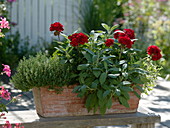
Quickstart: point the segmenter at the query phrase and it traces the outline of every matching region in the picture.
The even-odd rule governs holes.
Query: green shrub
[[[39,53],[34,57],[32,56],[28,59],[25,58],[19,62],[19,64],[17,68],[17,73],[13,76],[11,81],[15,86],[17,88],[22,90],[23,91],[27,91],[33,88],[34,87],[38,87],[49,86],[50,89],[55,89],[55,86],[57,86],[61,87],[65,85],[66,85],[69,80],[69,68],[64,65],[60,63],[59,63],[58,59],[53,59],[50,57],[46,57],[48,56],[41,53]]]

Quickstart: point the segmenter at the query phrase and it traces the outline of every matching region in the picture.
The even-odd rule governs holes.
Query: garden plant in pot
[[[58,36],[62,36],[66,39],[63,42],[59,41],[56,42],[56,50],[52,57],[48,57],[44,54],[39,54],[35,57],[31,57],[28,59],[24,59],[20,61],[16,74],[12,78],[12,82],[14,83],[15,87],[25,91],[32,89],[34,94],[37,113],[45,117],[82,115],[113,113],[136,112],[140,97],[141,92],[147,93],[154,87],[154,82],[159,74],[160,67],[156,63],[162,56],[161,51],[157,46],[151,45],[146,50],[144,55],[141,50],[133,48],[134,43],[138,43],[135,38],[134,31],[130,29],[114,30],[118,27],[117,25],[110,27],[103,23],[102,25],[105,30],[91,31],[90,35],[87,35],[81,32],[76,32],[68,36],[62,33],[63,29],[63,25],[57,21],[55,24],[51,24],[50,31],[54,31],[54,35]]]

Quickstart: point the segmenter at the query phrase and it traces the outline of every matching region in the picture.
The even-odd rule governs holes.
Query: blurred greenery
[[[82,31],[86,33],[90,33],[91,30],[99,30],[104,29],[101,27],[101,23],[105,23],[111,26],[113,25],[116,20],[116,19],[121,18],[120,20],[123,20],[123,11],[122,4],[128,1],[126,0],[87,0],[83,1],[83,0],[81,1],[80,12],[80,16],[81,14],[80,20],[80,24]]]
[[[29,44],[29,40],[28,38],[22,39],[21,40],[20,35],[17,31],[17,33],[13,35],[7,35],[3,38],[0,38],[0,44],[1,42],[0,49],[0,65],[5,64],[6,64],[10,65],[12,69],[16,67],[19,61],[19,60],[23,58],[23,56],[28,56],[36,53],[36,51],[34,47],[30,47]]]
[[[164,78],[167,74],[170,74],[170,51],[169,53],[170,45],[170,35],[169,37],[170,31],[170,10],[169,5],[170,7],[170,1],[166,0],[129,0],[128,2],[123,5],[124,9],[124,14],[126,21],[124,25],[124,27],[134,29],[137,36],[136,38],[140,40],[142,42],[136,42],[136,46],[145,49],[150,45],[155,45],[159,46],[162,51],[163,57],[162,61],[160,61],[161,66],[162,64],[163,69],[161,73]]]

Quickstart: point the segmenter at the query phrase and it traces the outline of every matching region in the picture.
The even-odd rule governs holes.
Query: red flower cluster
[[[152,45],[147,48],[147,53],[152,56],[152,60],[155,60],[153,61],[159,60],[162,56],[160,52],[162,51],[159,49],[160,48],[154,45]]]
[[[124,45],[128,48],[131,48],[133,43],[130,39],[129,37],[125,36],[121,36],[121,38],[120,36],[118,40],[119,42],[120,43]]]
[[[109,47],[114,44],[114,40],[112,39],[108,39],[105,41],[105,45],[108,47]]]
[[[126,36],[127,36],[131,39],[135,39],[135,37],[134,30],[130,29],[125,29],[122,31],[124,31]]]
[[[63,26],[61,23],[57,22],[53,23],[55,24],[51,24],[50,29],[50,31],[55,31],[54,34],[55,35],[59,35],[61,31],[62,33],[63,29],[64,31]]]
[[[71,42],[70,43],[73,47],[77,46],[81,44],[84,45],[86,43],[88,43],[88,36],[84,35],[86,34],[80,33],[75,33],[73,34],[69,36],[68,35],[68,40],[69,38]]]
[[[131,39],[135,39],[135,35],[133,30],[131,29],[124,29],[123,31],[119,30],[115,30],[114,34],[115,32],[114,37],[116,39],[118,39],[119,43],[123,44],[124,45],[128,48],[131,48],[134,43],[135,42],[131,41]]]

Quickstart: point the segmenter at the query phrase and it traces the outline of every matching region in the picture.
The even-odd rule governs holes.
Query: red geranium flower
[[[114,44],[114,40],[112,39],[107,39],[105,42],[106,46],[109,47]]]
[[[126,36],[127,36],[131,39],[135,39],[135,37],[134,30],[130,29],[125,29],[122,31],[124,31]]]
[[[157,61],[155,60],[159,60],[162,56],[159,52],[158,54],[154,54],[152,57],[152,60]]]
[[[128,48],[131,48],[133,43],[130,39],[129,37],[125,36],[120,36],[118,40],[119,42],[120,43],[124,45]]]
[[[61,31],[62,33],[63,29],[64,31],[63,26],[61,23],[57,22],[53,23],[55,24],[51,24],[50,29],[50,31],[57,31],[53,34],[55,35],[59,35]]]
[[[159,49],[160,48],[154,45],[152,45],[148,47],[147,50],[147,51],[149,55],[156,54],[160,53],[162,51]]]
[[[118,29],[114,31],[114,38],[117,39],[121,36],[125,36],[125,32],[124,34],[122,30],[122,33],[120,29],[119,31]]]
[[[71,42],[70,43],[73,47],[78,46],[80,44],[85,45],[83,44],[88,43],[88,36],[84,35],[86,34],[80,33],[75,33],[73,34],[69,36],[68,35],[68,40],[69,38]]]
[[[157,61],[155,60],[159,60],[162,56],[160,52],[161,52],[160,48],[154,45],[152,45],[147,48],[147,53],[152,56],[152,60]]]

